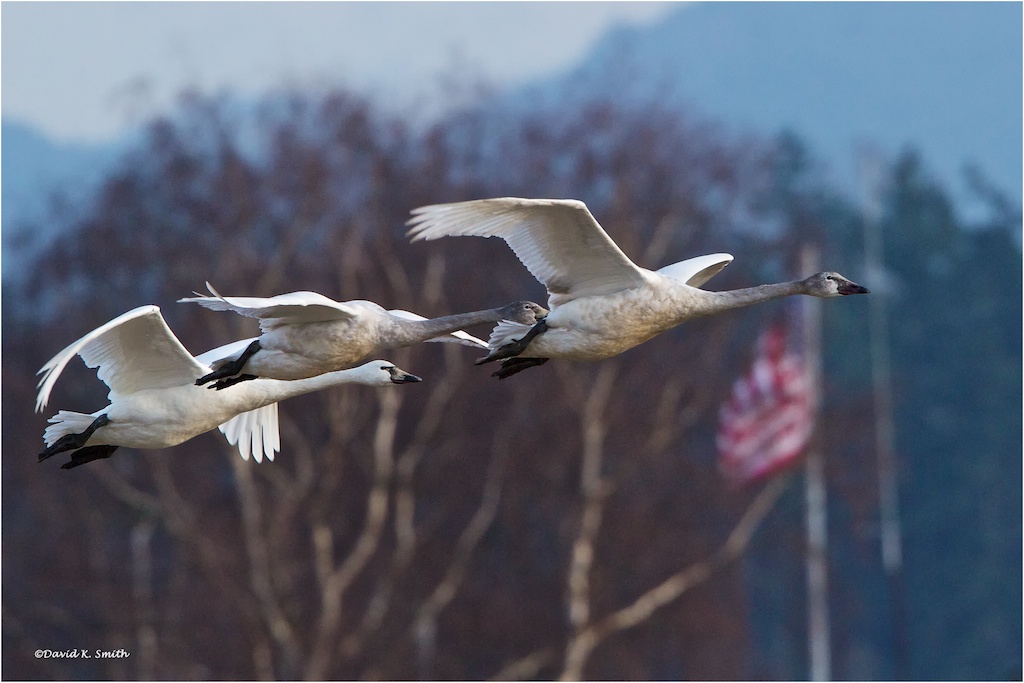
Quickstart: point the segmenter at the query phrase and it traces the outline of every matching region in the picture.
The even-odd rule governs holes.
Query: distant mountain
[[[90,145],[81,143],[63,143],[52,140],[37,129],[25,123],[4,120],[0,126],[0,140],[2,144],[3,201],[2,216],[4,223],[12,219],[37,218],[45,213],[47,193],[56,190],[79,194],[80,183],[87,185],[101,179],[116,156],[118,146],[111,144]]]
[[[855,197],[860,190],[856,175],[856,152],[859,142],[871,143],[890,158],[908,146],[916,148],[951,193],[965,205],[961,169],[971,163],[1020,206],[1022,181],[1022,6],[1018,3],[707,2],[682,4],[657,24],[619,27],[605,35],[580,65],[565,73],[497,96],[492,104],[496,127],[524,108],[559,107],[598,96],[636,103],[655,102],[685,108],[698,117],[722,124],[727,132],[771,135],[786,128],[806,140],[835,185]],[[98,145],[54,142],[24,123],[2,121],[2,205],[4,266],[15,267],[61,228],[45,219],[54,192],[73,203],[85,200],[125,148],[139,139],[127,133],[121,142]],[[23,231],[28,222],[40,224],[43,230]]]
[[[0,126],[0,143],[2,151],[2,181],[1,206],[4,279],[15,276],[30,255],[44,246],[60,232],[61,227],[51,215],[51,201],[57,197],[73,206],[85,201],[97,187],[118,156],[123,145],[115,143],[92,145],[77,143],[61,143],[51,140],[32,126],[18,122],[4,120]]]
[[[1019,202],[1022,183],[1022,6],[1018,3],[982,3],[710,2],[683,5],[658,24],[614,29],[606,35],[578,68],[520,93],[521,101],[556,101],[602,93],[619,100],[686,105],[699,116],[724,123],[729,131],[774,133],[787,128],[809,142],[815,155],[829,164],[834,181],[846,189],[855,189],[857,144],[867,141],[891,156],[910,145],[920,151],[926,163],[951,190],[960,186],[962,165],[974,164],[1000,189]]]

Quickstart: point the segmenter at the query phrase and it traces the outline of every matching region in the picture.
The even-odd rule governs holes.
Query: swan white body
[[[179,302],[194,302],[212,310],[229,311],[259,319],[261,333],[258,349],[244,361],[244,373],[263,378],[298,380],[353,366],[384,351],[427,341],[455,342],[487,349],[487,343],[458,329],[472,324],[495,323],[507,317],[531,324],[544,309],[529,302],[518,302],[502,308],[430,319],[402,310],[386,310],[374,302],[362,300],[338,302],[315,292],[296,292],[268,298],[220,296],[207,282],[211,295],[182,298]],[[244,348],[216,360],[210,364],[215,369],[239,360]],[[236,368],[235,375],[243,371]]]
[[[109,406],[90,414],[62,410],[52,417],[43,437],[48,448],[67,435],[80,434],[102,415],[109,421],[93,431],[79,447],[103,445],[153,449],[171,447],[219,426],[231,444],[237,445],[243,458],[272,459],[280,447],[276,403],[280,400],[344,383],[355,383],[379,386],[419,380],[384,361],[374,361],[354,369],[336,372],[297,382],[253,380],[220,392],[196,386],[194,377],[210,370],[208,361],[247,346],[253,340],[241,340],[193,358],[170,330],[156,306],[142,306],[119,316],[65,348],[40,370],[41,377],[36,404],[37,413],[46,407],[53,385],[70,359],[79,354],[88,367],[98,368],[98,377],[109,386]]]
[[[664,277],[654,273],[644,286],[603,295],[570,300],[559,306],[552,305],[546,321],[548,330],[533,340],[522,357],[561,358],[586,361],[605,359],[626,351],[691,318],[711,312],[702,307],[700,299],[680,294],[679,283],[666,283]],[[489,340],[489,348],[495,350],[526,333],[531,326],[502,322],[495,327]]]
[[[560,358],[589,361],[612,357],[690,319],[793,294],[831,296],[868,291],[834,273],[820,273],[805,280],[724,292],[710,292],[698,288],[733,260],[730,254],[716,254],[690,259],[653,271],[635,265],[602,229],[582,201],[570,200],[498,198],[421,207],[412,211],[409,234],[413,240],[434,240],[446,236],[497,236],[505,240],[519,259],[548,290],[550,312],[546,319],[546,330],[531,339],[518,358]],[[503,347],[522,338],[529,327],[504,322],[495,327],[490,340],[491,359]]]

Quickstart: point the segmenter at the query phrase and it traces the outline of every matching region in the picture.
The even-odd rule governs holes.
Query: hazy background
[[[673,10],[668,3],[327,3],[21,3],[3,8],[4,116],[29,121],[58,140],[101,141],[115,137],[141,113],[132,109],[133,91],[143,87],[155,110],[167,109],[182,88],[229,89],[253,94],[286,84],[348,84],[406,102],[434,93],[435,82],[449,69],[469,69],[499,87],[523,83],[578,63],[610,26],[622,22],[647,24]]]
[[[782,308],[766,306],[684,326],[616,359],[592,365],[554,363],[498,384],[456,349],[399,351],[392,359],[428,381],[392,392],[340,388],[282,405],[282,454],[274,464],[243,463],[214,433],[162,453],[124,452],[69,473],[34,462],[46,416],[31,414],[36,369],[65,344],[132,306],[156,302],[189,349],[198,352],[253,331],[251,325],[173,304],[208,278],[225,292],[266,296],[303,288],[438,315],[544,294],[503,246],[479,239],[410,246],[401,227],[411,208],[426,203],[502,195],[580,197],[630,256],[651,268],[701,253],[731,251],[737,261],[708,286],[719,290],[796,276],[799,246],[817,244],[827,265],[870,287],[888,306],[905,561],[903,574],[887,577],[880,562],[867,301],[825,301],[825,405],[818,436],[828,467],[833,676],[850,679],[1019,679],[1021,674],[1021,5],[1011,3],[3,3],[2,60],[4,678],[388,678],[799,679],[807,676],[801,474],[735,492],[720,481],[713,456],[717,407],[748,362],[755,334]],[[106,394],[92,374],[77,366],[59,384],[51,407],[95,411]],[[36,660],[36,648],[129,649],[126,661]],[[863,229],[868,218],[883,232],[884,269],[866,273]],[[711,572],[662,605],[646,592],[673,577],[688,579],[709,560]],[[753,534],[739,557],[716,555],[737,524]],[[629,628],[607,620],[628,606],[651,608]],[[601,635],[580,662],[569,657],[591,628]],[[582,472],[601,473],[596,490]]]

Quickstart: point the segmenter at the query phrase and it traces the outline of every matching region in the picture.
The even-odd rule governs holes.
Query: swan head
[[[502,320],[506,320],[526,325],[533,325],[548,315],[549,311],[542,306],[531,301],[518,301],[502,307],[498,309]]]
[[[375,386],[387,386],[393,384],[399,384],[421,382],[421,378],[398,368],[394,363],[382,360],[376,360],[364,364],[356,369],[359,383]]]
[[[832,297],[856,294],[864,294],[869,293],[868,289],[854,282],[835,272],[821,272],[806,278],[803,282],[806,288],[806,293],[813,296],[822,297]]]

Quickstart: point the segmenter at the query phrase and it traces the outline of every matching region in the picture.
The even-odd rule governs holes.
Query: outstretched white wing
[[[432,240],[447,236],[497,236],[505,240],[519,259],[548,290],[550,309],[579,297],[603,295],[642,285],[646,282],[643,271],[626,256],[599,225],[582,201],[573,200],[497,198],[420,207],[412,211],[413,217],[407,223],[412,240]]]
[[[219,426],[219,430],[223,433],[230,445],[237,446],[242,459],[248,460],[251,455],[258,462],[262,462],[264,455],[272,462],[275,454],[280,450],[280,444],[278,414],[278,404],[274,403],[263,407],[237,415]],[[246,349],[255,338],[240,340],[215,348],[196,356],[196,360],[206,366],[217,360],[233,357]],[[253,380],[257,382],[266,380]]]
[[[249,460],[250,454],[257,463],[263,462],[263,456],[272,462],[274,454],[281,451],[281,437],[278,424],[278,403],[271,403],[261,408],[237,415],[218,427],[229,444],[239,446],[239,454],[243,460]],[[217,347],[195,357],[205,366],[209,366],[213,361],[237,355],[246,349],[256,338],[244,339]],[[253,380],[259,383],[266,380]]]
[[[210,371],[210,367],[215,361],[236,356],[246,349],[258,337],[253,337],[232,342],[210,350],[196,356],[196,361],[205,366],[204,374]]]
[[[269,329],[280,325],[308,323],[348,319],[360,315],[368,302],[338,302],[318,293],[305,291],[289,293],[267,298],[251,297],[226,297],[221,295],[207,282],[211,296],[200,295],[179,299],[178,303],[193,302],[212,310],[221,311],[231,311],[244,316],[260,319],[261,329]]]
[[[697,257],[666,266],[655,272],[670,277],[693,287],[700,287],[720,271],[733,260],[733,256],[724,252]]]
[[[109,398],[145,389],[163,388],[189,384],[208,370],[189,353],[166,324],[157,306],[147,305],[129,311],[101,326],[65,348],[42,367],[37,374],[41,374],[35,409],[39,412],[44,409],[56,380],[72,357],[79,354],[87,366],[98,369],[97,375],[110,389]]]
[[[452,342],[483,348],[487,348],[487,344],[482,340],[460,330],[454,332],[425,340],[428,342]],[[414,313],[399,309],[394,309],[386,311],[390,314],[403,319],[419,321],[427,320],[427,318]]]
[[[272,404],[250,411],[238,415],[219,426],[219,430],[223,433],[229,444],[236,445],[242,458],[247,461],[251,455],[257,462],[261,462],[264,456],[272,462],[276,452],[280,451],[280,444],[278,414],[278,403]]]

